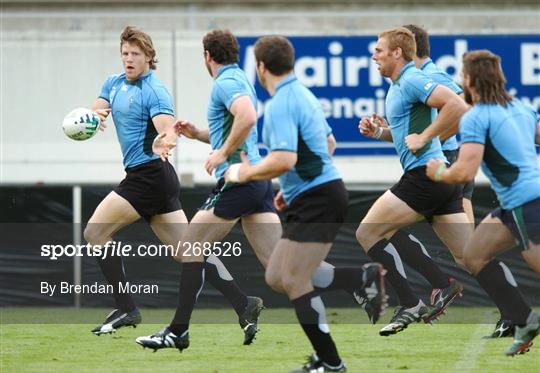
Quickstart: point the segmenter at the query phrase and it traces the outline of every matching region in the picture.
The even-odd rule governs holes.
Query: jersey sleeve
[[[113,74],[113,75],[108,76],[105,80],[102,86],[101,91],[98,97],[103,99],[110,103],[110,92],[112,88],[117,75]]]
[[[274,104],[278,102],[273,102],[265,109],[264,125],[269,131],[268,144],[266,144],[271,151],[283,150],[288,151],[297,152],[298,136],[298,128],[292,116],[287,107],[280,107]]]
[[[451,79],[451,77],[446,75],[440,83],[448,88],[458,95],[460,95],[463,91],[463,89]]]
[[[540,115],[531,105],[527,104],[523,104],[523,105],[528,113],[534,118],[536,124],[538,121],[540,121]]]
[[[234,79],[230,78],[226,78],[215,82],[216,87],[215,94],[218,100],[222,102],[229,111],[233,103],[237,98],[244,96],[249,95],[249,93],[244,85]]]
[[[487,122],[480,119],[480,117],[473,112],[469,111],[463,115],[460,121],[460,134],[462,143],[466,143],[470,142],[475,143],[485,144],[487,133]]]
[[[164,86],[159,85],[152,87],[148,90],[148,101],[147,99],[149,113],[151,118],[161,114],[175,115],[172,103],[172,99],[168,91]]]
[[[324,122],[325,124],[326,136],[328,136],[332,134],[333,132],[332,128],[330,126],[326,120]]]
[[[418,70],[416,73],[408,77],[406,81],[403,85],[403,89],[407,96],[411,102],[416,102],[420,101],[425,104],[431,94],[438,84],[434,80],[424,73]]]
[[[464,91],[463,90],[459,85],[455,83],[451,76],[446,73],[442,71],[438,71],[434,74],[429,74],[432,79],[437,83],[443,85],[451,90],[458,95],[462,93]]]

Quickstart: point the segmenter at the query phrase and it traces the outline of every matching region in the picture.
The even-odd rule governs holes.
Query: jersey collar
[[[420,67],[420,70],[424,70],[426,66],[430,64],[434,62],[429,57],[425,60],[424,61]]]
[[[297,79],[293,72],[279,82],[276,87],[276,92],[282,87],[296,80]]]
[[[218,70],[216,78],[218,77],[225,71],[232,68],[238,68],[238,64],[234,63],[235,64],[229,64],[221,66]]]
[[[398,76],[394,82],[393,80],[393,83],[397,83],[401,77],[405,72],[407,70],[410,68],[415,66],[414,63],[414,61],[410,61],[410,62],[403,66]]]
[[[126,84],[132,85],[136,85],[137,84],[144,79],[152,74],[152,69],[148,69],[148,71],[140,76],[139,77],[138,79],[134,81],[129,81],[126,77],[125,80]],[[125,77],[125,73],[124,72],[124,77]]]

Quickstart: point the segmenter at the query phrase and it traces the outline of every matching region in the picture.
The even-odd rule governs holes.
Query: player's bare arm
[[[438,159],[432,159],[428,162],[426,170],[427,175],[431,180],[454,184],[461,184],[473,180],[477,172],[483,157],[484,151],[484,145],[477,143],[466,143],[461,146],[458,158],[456,162],[451,167],[447,168],[444,162]]]
[[[442,143],[448,139],[449,138],[456,134],[455,130],[457,130],[451,126],[449,127],[447,127],[439,136],[439,138],[441,142]],[[464,93],[462,93],[458,95],[465,103],[464,94]],[[467,110],[471,109],[470,108],[470,107],[467,103]]]
[[[177,120],[174,126],[175,131],[178,136],[183,136],[190,139],[194,139],[206,143],[210,144],[209,135],[209,129],[201,129],[191,122],[186,120]]]
[[[93,111],[99,116],[100,120],[100,124],[99,129],[100,131],[104,131],[107,127],[105,123],[106,119],[110,113],[111,112],[110,105],[108,101],[100,97],[96,99],[92,105],[91,110]]]
[[[451,135],[457,133],[459,126],[459,120],[463,114],[468,110],[468,105],[457,95],[448,88],[439,84],[433,91],[429,97],[426,103],[430,107],[438,109],[439,113],[435,120],[420,134],[413,134],[409,135],[404,139],[407,146],[413,153],[417,151],[434,138],[446,131]]]
[[[174,128],[174,117],[170,115],[166,114],[159,114],[152,118],[152,121],[158,133],[158,135],[153,142],[152,149],[154,153],[160,156],[163,161],[171,155],[171,151],[176,145],[176,139],[177,137]]]
[[[257,120],[257,114],[254,106],[249,96],[243,96],[236,98],[231,106],[230,111],[234,118],[231,131],[225,142],[220,149],[217,149],[212,152],[205,163],[205,168],[209,174],[217,167],[227,159],[227,157],[236,151],[246,139]]]
[[[538,121],[537,124],[536,130],[535,143],[538,145],[540,145],[540,121]]]
[[[290,151],[273,151],[260,163],[256,165],[250,165],[244,152],[241,155],[242,159],[242,163],[233,165],[228,169],[225,175],[225,182],[235,182],[244,183],[253,180],[267,180],[277,177],[293,168],[297,161],[297,153]]]

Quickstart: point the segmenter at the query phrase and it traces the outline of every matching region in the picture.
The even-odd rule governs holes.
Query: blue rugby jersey
[[[316,97],[291,74],[277,85],[275,94],[265,109],[263,132],[263,141],[271,151],[285,150],[297,153],[297,163],[293,169],[279,176],[279,180],[285,201],[290,204],[297,195],[318,185],[341,178],[328,153],[327,136],[330,132],[329,127],[320,104]]]
[[[540,197],[540,170],[538,165],[535,144],[536,125],[540,118],[533,108],[525,105],[518,100],[514,100],[506,106],[492,104],[477,104],[463,116],[460,122],[460,132],[463,144],[470,142],[484,144],[485,149],[481,168],[490,181],[502,208],[507,209],[512,209]]]
[[[422,64],[420,68],[427,75],[435,82],[444,86],[450,89],[459,96],[463,92],[462,88],[454,82],[450,75],[443,71],[439,69],[433,61],[428,57]],[[448,151],[457,150],[459,146],[455,134],[447,139],[442,144],[442,151]],[[435,120],[437,113],[437,109],[432,108],[432,121]]]
[[[163,83],[155,77],[151,69],[135,81],[127,81],[125,73],[111,75],[105,80],[99,97],[109,102],[112,116],[121,148],[125,168],[132,167],[160,158],[152,152],[152,143],[158,133],[152,122],[152,118],[160,114],[166,114],[174,116],[174,112],[171,97]]]
[[[216,79],[214,80],[208,106],[208,119],[210,143],[213,149],[217,149],[221,148],[231,131],[234,119],[230,109],[235,99],[242,96],[248,96],[252,101],[255,108],[257,107],[257,100],[255,90],[253,86],[248,80],[243,70],[236,64],[231,64],[220,67]],[[252,164],[259,163],[261,159],[257,145],[258,135],[256,123],[242,145],[233,153],[229,155],[228,159],[217,167],[215,171],[215,175],[218,180],[223,177],[225,172],[231,164],[241,162],[240,152],[244,151],[247,155],[248,161]]]
[[[399,75],[389,88],[386,98],[386,118],[391,131],[394,144],[405,172],[414,168],[425,166],[430,159],[435,158],[445,160],[438,137],[434,138],[421,149],[413,154],[407,147],[405,143],[405,136],[414,133],[421,133],[432,121],[432,108],[425,104],[431,94],[437,85],[430,77],[414,66],[414,62],[411,61],[402,68]]]

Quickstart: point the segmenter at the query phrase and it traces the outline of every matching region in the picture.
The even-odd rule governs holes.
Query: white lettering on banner
[[[330,60],[330,85],[334,87],[338,87],[343,85],[343,67],[342,58],[338,57],[331,57]],[[328,49],[331,54],[335,56],[341,54],[343,50],[343,46],[338,42],[333,42],[329,45]]]
[[[323,112],[326,118],[339,119],[348,119],[359,118],[372,115],[375,112],[383,116],[385,112],[385,101],[386,91],[381,88],[375,90],[376,98],[368,97],[359,97],[355,99],[348,97],[335,97],[331,98],[321,97],[318,98],[321,104]],[[263,102],[259,100],[257,105],[258,109],[258,118],[262,117],[266,106],[269,102],[269,100]]]
[[[521,84],[526,85],[540,85],[540,43],[521,43]]]
[[[454,43],[454,55],[444,55],[437,59],[435,63],[440,69],[446,72],[452,76],[455,82],[460,83],[460,74],[462,67],[462,57],[464,53],[468,51],[468,45],[466,40],[460,39],[456,39]],[[453,68],[453,71],[449,72],[449,68]]]
[[[350,87],[360,86],[359,75],[359,71],[363,68],[368,68],[369,64],[369,57],[347,57],[346,60],[346,85]]]
[[[326,61],[326,57],[313,57],[307,56],[298,59],[295,64],[294,69],[295,75],[305,86],[310,87],[322,87],[327,86]]]
[[[295,73],[300,82],[309,88],[315,87],[328,88],[325,93],[318,95],[325,117],[332,119],[356,119],[376,113],[384,116],[386,90],[382,88],[383,82],[389,80],[381,76],[377,66],[371,57],[377,41],[370,42],[363,56],[361,51],[355,50],[356,55],[342,56],[346,52],[342,43],[335,40],[329,40],[327,47],[327,51],[324,55],[304,56],[298,58],[295,65]],[[521,43],[521,85],[540,85],[540,43]],[[447,54],[442,55],[434,61],[440,69],[452,75],[455,81],[460,84],[460,74],[462,67],[462,57],[469,47],[467,39],[455,39],[453,51]],[[244,70],[252,83],[256,84],[256,66],[253,52],[254,46],[245,47]],[[511,88],[510,93],[523,102],[530,105],[536,110],[540,110],[540,96],[517,96],[517,89]],[[339,90],[331,89],[340,87],[359,87],[357,95],[345,96]],[[366,93],[362,93],[362,87],[375,88],[374,97],[365,97]],[[264,114],[264,108],[267,102],[259,102],[258,109],[259,118]],[[367,74],[368,79],[361,79],[360,75],[363,69]],[[341,96],[334,98],[333,93]]]
[[[249,45],[245,50],[243,71],[244,70],[249,81],[252,85],[256,85],[256,62],[254,54],[254,45]]]
[[[341,87],[345,86],[350,87],[356,87],[360,85],[360,79],[359,74],[362,69],[368,69],[369,85],[375,87],[383,85],[383,79],[379,73],[377,66],[371,58],[371,54],[375,45],[375,41],[369,44],[366,56],[350,56],[343,58],[340,56],[343,51],[343,45],[337,41],[331,41],[328,46],[330,57],[322,56],[304,56],[297,59],[295,63],[294,71],[300,82],[309,88],[314,87]],[[256,66],[254,54],[254,47],[251,45],[245,48],[243,68],[250,82],[255,85],[256,75]]]
[[[294,71],[299,81],[307,87],[357,87],[361,85],[360,76],[360,71],[366,68],[370,87],[380,87],[383,83],[383,78],[378,71],[378,67],[371,58],[376,42],[369,43],[366,55],[361,55],[341,57],[344,49],[342,44],[337,41],[331,41],[328,46],[329,56],[302,56],[296,60]],[[440,56],[435,62],[439,68],[451,74],[456,82],[460,82],[459,74],[462,67],[462,56],[468,49],[467,40],[457,38],[454,42],[454,53]],[[252,84],[256,84],[256,65],[253,51],[255,46],[251,45],[245,48],[243,68]],[[530,81],[539,81],[540,73],[534,75],[535,69],[540,68],[540,60],[536,52],[522,47],[522,54],[527,53],[531,56],[526,77]],[[540,44],[527,44],[523,45],[533,45],[539,48]],[[522,70],[522,80],[524,75]]]

